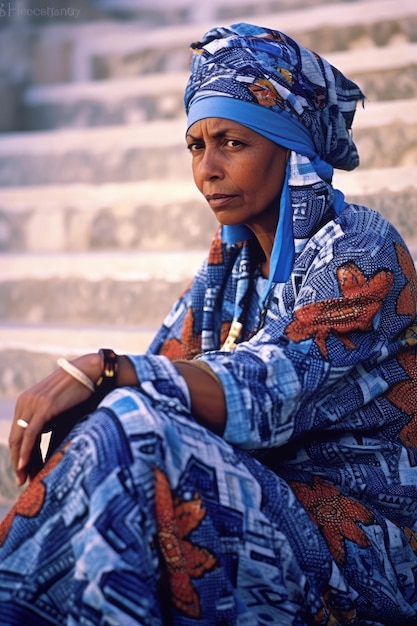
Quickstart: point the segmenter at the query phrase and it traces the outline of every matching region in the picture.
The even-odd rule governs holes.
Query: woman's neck
[[[270,269],[270,261],[274,240],[274,236],[267,233],[263,233],[255,236],[257,237],[253,241],[254,247],[254,251],[258,258],[262,273],[263,277],[268,278]]]
[[[258,246],[258,253],[262,274],[265,278],[269,278],[270,266],[270,261],[275,238],[278,221],[278,216],[275,210],[270,212],[262,222],[258,222],[255,224],[246,224],[252,231],[256,239]]]

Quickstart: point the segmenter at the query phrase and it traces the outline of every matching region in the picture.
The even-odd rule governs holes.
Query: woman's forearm
[[[200,423],[217,434],[222,435],[224,431],[226,422],[226,404],[223,389],[220,383],[215,376],[205,369],[197,365],[197,362],[174,361],[175,366],[186,381],[191,397],[191,406],[193,414]]]
[[[102,375],[103,364],[102,359],[99,353],[92,353],[75,358],[71,361],[74,365],[82,370],[89,378],[95,384]],[[126,356],[118,355],[117,359],[118,363],[117,382],[117,386],[123,386],[138,385],[138,379],[134,368],[130,360]]]
[[[217,378],[198,362],[174,361],[175,366],[186,382],[190,394],[192,411],[196,419],[203,425],[216,433],[221,435],[224,431],[226,419],[226,407],[223,389]],[[140,385],[133,364],[126,356],[118,356],[117,387]],[[90,354],[71,361],[96,383],[101,374],[102,363],[99,354]]]

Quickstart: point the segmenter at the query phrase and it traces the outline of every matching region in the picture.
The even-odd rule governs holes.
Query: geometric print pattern
[[[272,288],[263,317],[255,288],[245,319],[245,336],[231,354],[219,349],[232,317],[238,270],[241,254],[251,258],[251,243],[233,246],[232,255],[218,238],[194,282],[173,308],[146,355],[130,355],[141,386],[117,389],[105,398],[97,410],[78,424],[61,447],[26,490],[0,526],[0,612],[4,626],[21,624],[50,625],[174,624],[178,626],[227,624],[267,626],[416,624],[417,616],[417,353],[416,330],[417,277],[403,240],[381,216],[362,207],[350,206],[311,237],[296,259],[291,279]],[[220,379],[226,392],[228,421],[222,439],[194,421],[187,388],[172,361],[183,355],[195,356],[206,319],[198,315],[206,290],[211,261],[224,276],[210,330],[219,347],[199,355]]]

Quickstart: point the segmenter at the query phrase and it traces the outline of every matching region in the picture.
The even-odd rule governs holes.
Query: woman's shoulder
[[[399,268],[399,257],[411,259],[407,245],[399,232],[387,218],[377,211],[366,206],[355,204],[347,204],[337,217],[329,221],[320,228],[306,244],[297,260],[296,271],[303,267],[308,269],[308,274],[312,280],[317,273],[329,272],[334,274],[338,268],[349,263],[355,263],[361,270],[371,274],[381,267],[387,268],[393,271]]]
[[[335,217],[322,226],[313,236],[309,242],[316,246],[320,243],[319,248],[327,244],[334,245],[353,246],[365,249],[369,247],[374,251],[380,247],[385,248],[390,245],[400,244],[407,247],[401,234],[389,219],[376,210],[364,205],[350,203],[345,205],[344,209]]]
[[[399,246],[407,250],[407,244],[402,235],[394,224],[385,216],[378,211],[363,205],[355,204],[348,204],[335,221],[339,226],[343,233],[346,239],[352,242],[360,242],[361,246],[369,247],[374,254],[380,249],[387,255],[389,248],[394,249]]]
[[[378,232],[397,232],[396,229],[390,220],[380,212],[374,209],[364,205],[349,203],[345,207],[337,217],[335,221],[341,225],[344,230],[359,230],[361,233],[368,229],[372,229],[377,226],[379,230]]]

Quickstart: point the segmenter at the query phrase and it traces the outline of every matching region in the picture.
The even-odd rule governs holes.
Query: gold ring
[[[16,423],[16,424],[22,428],[26,429],[29,425],[29,423],[22,419],[18,419]]]

